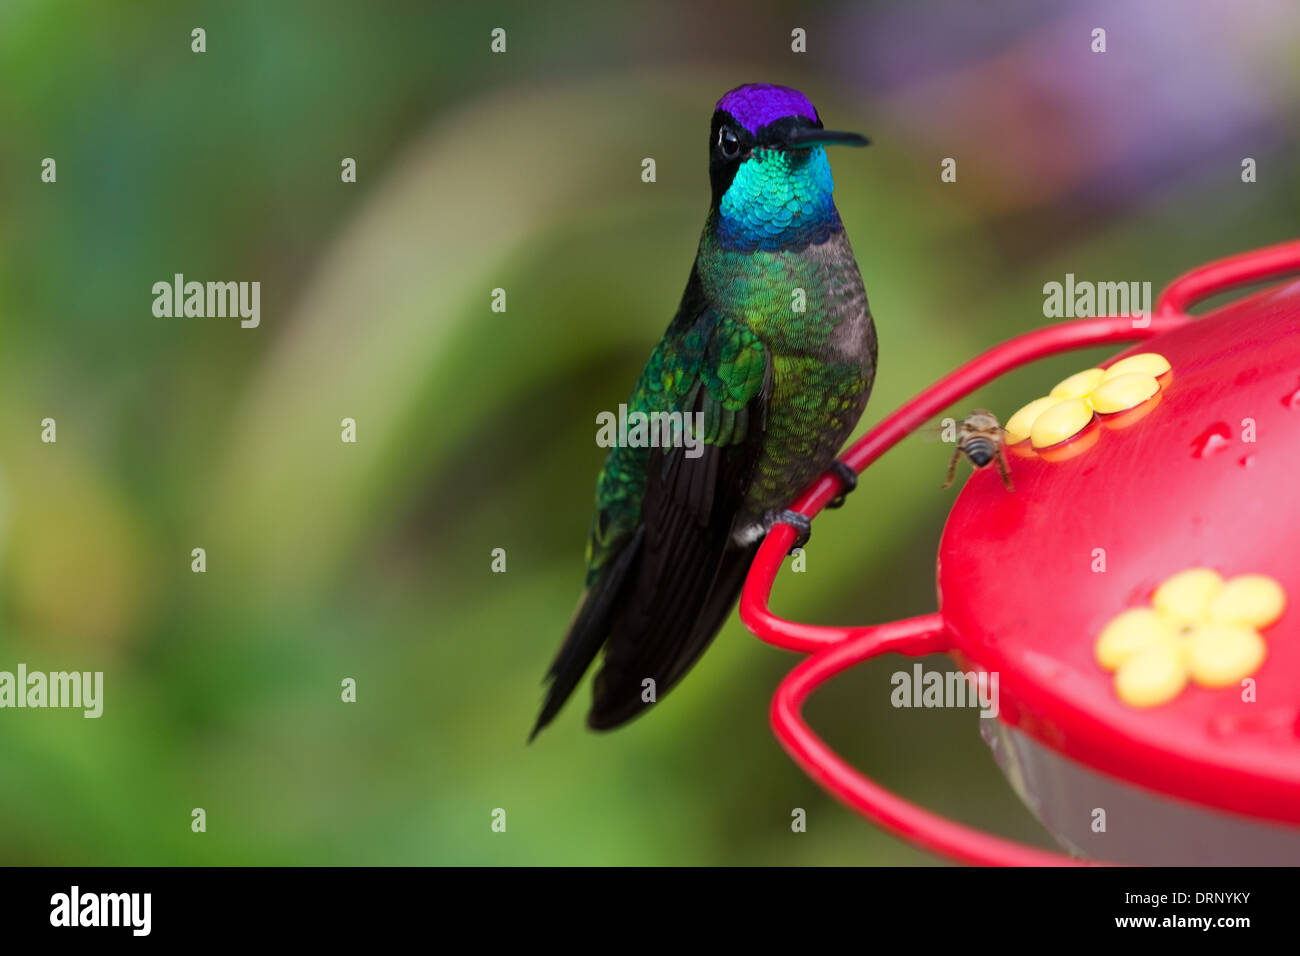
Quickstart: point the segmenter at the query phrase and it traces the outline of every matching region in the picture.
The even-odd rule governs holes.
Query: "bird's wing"
[[[607,464],[591,536],[589,583],[566,638],[548,674],[551,684],[534,733],[554,717],[604,643],[605,660],[595,683],[589,726],[604,729],[623,723],[650,705],[643,697],[645,678],[655,680],[655,700],[677,682],[714,636],[735,598],[737,557],[728,547],[732,523],[749,487],[765,427],[771,379],[770,354],[746,327],[701,305],[692,316],[680,313],[642,378],[642,387],[658,383],[674,409],[701,415],[704,441],[696,447],[652,447],[616,488],[606,490],[604,480],[614,465]],[[714,581],[725,562],[727,594],[714,593]]]
[[[650,449],[642,511],[640,551],[610,628],[602,669],[596,677],[589,725],[600,730],[616,726],[636,715],[675,684],[712,639],[724,615],[710,610],[712,603],[729,607],[734,598],[734,584],[728,580],[729,594],[711,597],[728,549],[733,523],[749,488],[765,428],[771,376],[769,353],[748,329],[723,317],[704,317],[710,332],[685,408],[702,416],[704,436],[698,457],[690,457],[684,447]],[[654,680],[654,695],[647,694],[646,679]],[[708,633],[701,633],[704,617],[709,617]]]

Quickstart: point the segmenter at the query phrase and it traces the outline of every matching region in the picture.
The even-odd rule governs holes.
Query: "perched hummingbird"
[[[809,519],[786,510],[799,493],[834,464],[845,490],[851,490],[855,474],[834,459],[867,404],[877,365],[877,338],[862,280],[832,197],[833,183],[825,146],[868,144],[860,134],[826,131],[813,104],[798,90],[769,84],[746,84],[723,95],[712,118],[708,145],[712,202],[678,312],[650,357],[628,402],[629,411],[686,413],[689,421],[703,421],[703,443],[691,457],[680,447],[613,447],[599,475],[587,550],[586,590],[547,677],[550,683],[533,735],[555,717],[603,645],[605,649],[587,722],[592,729],[610,729],[631,720],[678,682],[706,648],[731,612],[760,540],[776,521],[792,522],[806,541]]]

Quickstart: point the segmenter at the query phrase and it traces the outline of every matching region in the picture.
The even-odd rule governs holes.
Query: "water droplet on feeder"
[[[1282,402],[1283,406],[1289,409],[1300,409],[1300,387],[1297,387],[1295,390],[1282,397]]]
[[[1223,739],[1246,734],[1262,736],[1285,744],[1292,731],[1300,737],[1300,710],[1293,708],[1280,708],[1262,713],[1235,713],[1217,714],[1208,722],[1208,731],[1211,736]]]
[[[1231,444],[1231,431],[1226,423],[1218,422],[1211,426],[1192,442],[1193,456],[1197,458],[1205,458],[1223,450]]]

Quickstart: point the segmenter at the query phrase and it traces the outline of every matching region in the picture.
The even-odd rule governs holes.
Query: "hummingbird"
[[[801,546],[810,534],[809,518],[788,509],[789,503],[830,467],[841,479],[840,504],[857,475],[835,457],[865,408],[875,377],[879,345],[864,285],[835,203],[827,147],[868,145],[860,134],[827,130],[811,101],[796,89],[768,84],[745,84],[726,93],[716,105],[709,130],[710,207],[679,308],[645,366],[627,404],[629,411],[684,413],[684,421],[703,425],[693,455],[680,443],[612,447],[598,476],[586,552],[586,586],[565,638],[547,673],[545,700],[529,740],[553,720],[603,647],[587,723],[594,730],[613,729],[640,714],[676,685],[706,649],[731,613],[761,539],[777,521],[795,525]]]

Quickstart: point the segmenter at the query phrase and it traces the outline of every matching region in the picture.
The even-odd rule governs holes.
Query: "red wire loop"
[[[1300,241],[1291,241],[1229,257],[1194,269],[1176,278],[1161,294],[1154,309],[1156,314],[1183,314],[1198,301],[1242,285],[1281,277],[1300,269]]]
[[[985,865],[1050,865],[1086,863],[1066,856],[1016,844],[945,819],[887,791],[851,767],[813,733],[801,716],[801,705],[818,686],[848,667],[881,653],[926,654],[950,650],[941,613],[871,626],[819,626],[790,621],[771,612],[769,604],[773,583],[796,533],[790,524],[776,524],[763,542],[750,569],[740,602],[741,621],[759,638],[781,648],[812,654],[783,679],[773,698],[770,716],[773,731],[785,750],[827,791],[880,826],[924,848],[959,861]],[[1299,240],[1232,257],[1190,271],[1172,282],[1160,295],[1153,316],[1096,318],[1069,322],[1026,333],[989,350],[925,390],[883,420],[847,450],[842,460],[859,473],[895,444],[940,411],[1009,370],[1041,357],[1083,347],[1142,339],[1174,329],[1190,321],[1186,312],[1195,302],[1243,284],[1281,276],[1300,269]],[[840,480],[827,472],[791,505],[791,509],[813,518],[840,489]]]
[[[855,636],[805,659],[783,680],[774,696],[770,713],[772,726],[783,745],[804,770],[827,791],[881,826],[930,851],[959,860],[983,865],[1068,865],[1077,862],[1068,857],[1028,847],[974,830],[918,807],[864,777],[832,751],[804,722],[799,710],[814,688],[847,668],[870,657],[891,650],[912,654],[943,650],[943,621],[938,613],[865,629]]]

